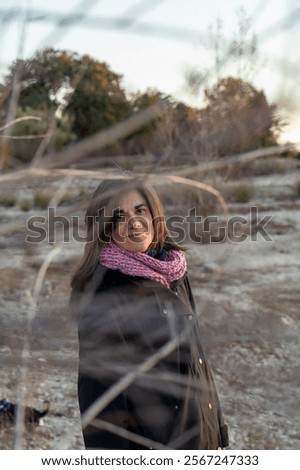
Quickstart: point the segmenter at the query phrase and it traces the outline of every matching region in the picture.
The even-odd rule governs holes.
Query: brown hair
[[[85,221],[87,232],[87,239],[83,256],[71,280],[71,287],[76,290],[81,291],[84,289],[86,283],[92,276],[99,262],[98,259],[99,253],[104,244],[110,240],[109,234],[112,231],[114,222],[114,212],[117,207],[119,199],[122,193],[134,190],[138,191],[145,199],[152,216],[154,232],[153,242],[150,246],[150,249],[164,249],[168,250],[172,249],[177,250],[181,249],[172,238],[166,225],[162,205],[160,200],[155,190],[142,181],[130,178],[128,179],[111,179],[103,180],[97,188],[92,196],[91,200],[86,211]]]

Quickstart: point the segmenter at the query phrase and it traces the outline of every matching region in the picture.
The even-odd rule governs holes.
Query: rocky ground
[[[202,339],[214,372],[223,408],[230,430],[231,449],[300,449],[300,398],[299,394],[300,376],[300,355],[299,344],[300,322],[300,239],[300,200],[295,191],[295,185],[300,179],[299,165],[294,164],[279,173],[262,176],[248,176],[247,181],[255,188],[250,202],[229,202],[230,215],[241,215],[250,221],[245,227],[246,239],[240,243],[231,242],[203,244],[189,243],[188,256],[191,281],[197,302],[202,330]],[[76,242],[63,243],[60,237],[52,243],[27,244],[25,240],[27,234],[26,221],[30,216],[46,214],[45,210],[31,210],[25,213],[17,206],[9,208],[2,206],[0,210],[1,234],[0,282],[2,293],[0,304],[0,397],[13,401],[21,400],[37,408],[42,408],[45,399],[51,402],[50,411],[42,426],[26,429],[21,442],[24,449],[83,449],[76,393],[77,355],[76,331],[68,316],[69,281],[71,273],[83,247]],[[61,182],[57,179],[20,181],[12,188],[1,186],[1,192],[12,192],[29,196],[35,188],[43,186],[59,187]],[[58,249],[45,275],[35,309],[32,295],[39,270],[43,262],[54,248]],[[12,426],[0,421],[0,449],[13,449],[16,445],[16,435]],[[250,220],[250,206],[259,207],[258,217],[272,216],[266,227],[270,240],[265,241],[257,231],[257,224]],[[87,192],[96,186],[95,180],[79,180],[72,183],[72,187],[84,187]],[[29,348],[26,356],[26,341],[29,337]],[[237,180],[228,182],[227,186],[237,184]]]

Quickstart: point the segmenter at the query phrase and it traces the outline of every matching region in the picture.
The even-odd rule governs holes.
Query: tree
[[[142,93],[138,92],[131,96],[131,100],[132,112],[136,112],[146,108],[156,103],[161,102],[166,104],[166,110],[162,116],[139,129],[125,140],[126,153],[150,153],[169,161],[173,160],[183,154],[186,155],[192,153],[193,138],[196,130],[199,126],[198,118],[200,114],[198,110],[176,101],[170,96],[149,88],[146,92]]]
[[[129,112],[130,107],[124,91],[121,87],[121,80],[122,76],[111,71],[107,64],[99,62],[87,55],[82,56],[73,52],[56,50],[49,48],[36,52],[32,58],[25,60],[19,60],[13,63],[8,74],[5,79],[6,85],[12,82],[14,74],[18,71],[22,85],[19,102],[19,107],[24,110],[28,107],[38,110],[44,110],[48,112],[52,109],[58,109],[70,119],[72,131],[78,139],[101,130],[125,117]]]
[[[36,52],[30,59],[18,59],[10,66],[9,71],[5,78],[5,85],[10,85],[13,81],[14,74],[18,73],[18,77],[21,82],[21,90],[19,102],[19,106],[24,109],[28,107],[36,109],[48,109],[53,106],[58,106],[62,96],[62,91],[66,90],[76,72],[75,67],[75,62],[78,58],[77,54],[47,48]]]
[[[168,106],[168,111],[161,117],[148,123],[147,125],[143,126],[131,135],[126,138],[124,143],[127,153],[137,154],[146,153],[150,153],[158,155],[162,154],[168,144],[168,135],[164,134],[163,139],[158,138],[157,134],[162,127],[164,127],[164,123],[172,111],[172,106],[171,97],[160,92],[154,89],[148,89],[144,92],[137,92],[131,95],[131,113],[135,113],[144,110],[156,103],[165,102]]]
[[[201,124],[202,132],[208,136],[213,144],[213,153],[216,155],[225,155],[238,153],[248,151],[260,147],[264,147],[272,145],[276,145],[279,131],[281,127],[281,120],[277,113],[277,109],[275,105],[269,104],[263,91],[257,90],[252,84],[237,78],[231,77],[220,79],[217,84],[210,89],[205,90],[206,105],[201,112]]]
[[[70,98],[66,111],[69,115],[71,119],[73,132],[79,137],[83,137],[94,133],[120,121],[130,114],[130,104],[126,96],[125,92],[121,87],[121,80],[122,76],[111,71],[106,63],[100,63],[86,55],[77,60],[78,76],[78,83]]]
[[[57,148],[66,145],[71,141],[93,134],[119,122],[125,118],[158,102],[163,102],[168,105],[164,114],[131,134],[121,141],[100,152],[112,155],[117,153],[136,154],[153,154],[166,160],[182,158],[197,161],[215,156],[220,156],[244,152],[260,147],[276,144],[282,124],[275,105],[269,104],[263,91],[258,90],[250,83],[239,78],[230,77],[219,79],[214,86],[205,89],[205,105],[201,108],[193,108],[158,91],[150,89],[143,93],[138,92],[128,98],[121,85],[122,76],[112,71],[106,63],[99,62],[87,55],[81,56],[74,52],[45,49],[36,53],[31,59],[13,62],[2,89],[4,109],[8,99],[7,93],[17,73],[21,83],[19,104],[16,115],[23,117],[29,109],[31,114],[41,117],[44,122],[21,123],[14,127],[13,136],[32,134],[36,138],[30,143],[26,140],[15,142],[15,155],[24,160],[30,159],[33,148],[38,146],[41,131],[44,136],[49,130],[53,131],[52,147]],[[44,152],[44,146],[42,141],[39,153]]]

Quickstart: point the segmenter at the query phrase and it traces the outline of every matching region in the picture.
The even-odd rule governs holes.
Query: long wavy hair
[[[87,234],[85,247],[83,256],[71,279],[71,286],[73,290],[80,291],[84,290],[85,285],[91,278],[99,262],[99,254],[104,244],[110,241],[110,235],[114,227],[114,213],[118,206],[120,198],[123,194],[131,191],[135,191],[139,192],[146,202],[152,216],[154,233],[153,241],[149,248],[156,250],[161,249],[172,250],[178,250],[183,249],[178,246],[171,236],[165,221],[163,208],[159,197],[153,188],[142,181],[131,178],[126,179],[108,179],[102,181],[93,194],[86,211],[85,220]]]

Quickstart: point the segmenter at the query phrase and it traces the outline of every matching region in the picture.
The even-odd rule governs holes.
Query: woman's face
[[[152,216],[145,199],[138,191],[133,190],[123,195],[120,198],[118,202],[119,207],[115,210],[114,227],[112,234],[113,241],[118,245],[131,252],[144,252],[148,249],[154,238],[154,231],[153,227]]]

